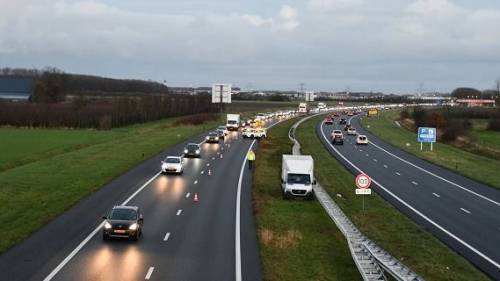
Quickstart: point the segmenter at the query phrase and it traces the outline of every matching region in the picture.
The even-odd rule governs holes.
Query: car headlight
[[[113,228],[112,227],[112,225],[108,222],[107,222],[104,224],[104,228],[107,229]]]
[[[167,165],[166,164],[162,164],[162,167],[161,165],[162,169],[166,169]]]
[[[219,140],[219,137],[215,137],[215,140]]]
[[[209,140],[209,136],[206,136],[206,140]]]
[[[200,154],[200,150],[199,149],[195,151],[196,154]]]
[[[137,230],[138,226],[138,224],[136,223],[132,223],[134,224],[130,225],[129,230]]]
[[[188,150],[186,149],[185,148],[184,153],[188,153]]]

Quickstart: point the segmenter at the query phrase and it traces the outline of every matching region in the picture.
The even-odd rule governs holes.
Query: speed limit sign
[[[360,174],[356,177],[355,182],[357,187],[361,189],[367,189],[370,187],[371,183],[371,179],[368,175],[364,174]]]

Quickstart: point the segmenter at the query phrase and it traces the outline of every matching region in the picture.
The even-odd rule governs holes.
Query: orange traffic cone
[[[199,200],[197,193],[195,193],[193,201],[196,202],[200,201]]]

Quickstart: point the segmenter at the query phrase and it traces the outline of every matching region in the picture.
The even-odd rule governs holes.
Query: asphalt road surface
[[[384,142],[360,127],[359,120],[360,116],[355,116],[350,121],[353,127],[361,134],[367,135],[370,142],[367,146],[355,145],[356,136],[347,136],[342,127],[345,140],[343,145],[332,145],[330,141],[330,134],[334,128],[340,129],[339,118],[335,118],[334,125],[327,125],[322,122],[317,126],[317,134],[329,152],[346,166],[353,174],[366,173],[372,178],[372,188],[401,211],[411,218],[494,279],[500,279],[500,191],[471,180],[409,154]],[[419,145],[416,142],[410,145]]]
[[[256,143],[251,140],[239,137],[237,132],[230,132],[224,143],[212,144],[202,143],[202,157],[185,159],[184,175],[160,175],[160,162],[166,155],[181,155],[184,145],[189,142],[201,143],[205,135],[200,135],[159,154],[125,173],[86,198],[19,244],[0,256],[0,280],[80,280],[84,281],[109,280],[262,280],[257,239],[251,202],[251,176],[245,164],[245,158],[249,148]],[[138,242],[123,240],[103,241],[102,236],[102,217],[112,206],[121,204],[139,206],[144,216],[143,236]],[[196,193],[198,201],[193,201]],[[268,124],[275,124],[276,119]]]

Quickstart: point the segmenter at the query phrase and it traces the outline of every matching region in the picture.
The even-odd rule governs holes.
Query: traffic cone
[[[196,202],[200,201],[199,200],[197,193],[195,193],[193,201]]]
[[[209,177],[211,174],[211,170],[209,168],[208,173]]]

